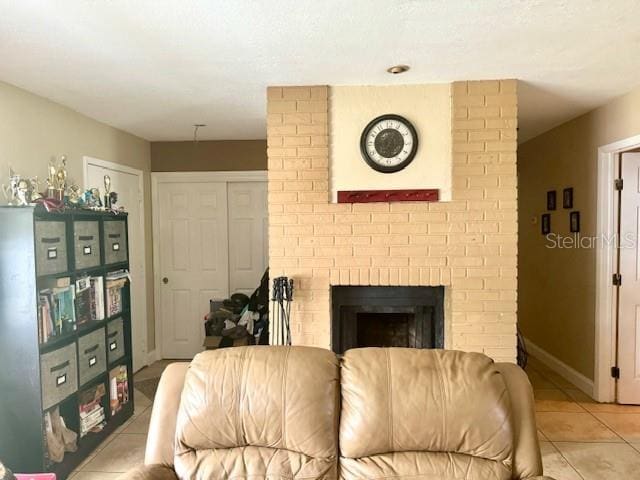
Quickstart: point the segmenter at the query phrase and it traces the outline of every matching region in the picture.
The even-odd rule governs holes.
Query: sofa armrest
[[[497,363],[496,366],[502,375],[509,392],[513,416],[514,436],[513,470],[514,478],[526,480],[542,479],[543,469],[537,431],[533,392],[526,373],[517,365],[509,363]]]
[[[149,465],[162,465],[173,466],[176,423],[185,377],[189,366],[188,362],[168,364],[161,377],[153,404],[146,447],[144,464]]]
[[[164,465],[156,464],[151,465],[142,465],[127,472],[120,476],[118,480],[178,480],[175,471],[171,468]]]

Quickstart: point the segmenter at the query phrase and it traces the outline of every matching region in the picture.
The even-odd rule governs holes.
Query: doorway
[[[131,288],[131,313],[132,335],[133,368],[136,372],[148,364],[147,357],[147,333],[146,276],[145,247],[146,243],[144,227],[144,191],[143,172],[139,170],[114,163],[89,157],[84,157],[84,181],[85,187],[92,186],[104,191],[104,176],[108,174],[111,179],[112,190],[118,193],[118,205],[124,206],[128,214]]]
[[[614,402],[622,404],[640,404],[640,181],[640,136],[600,147],[598,169],[598,248],[596,254],[597,287],[596,306],[596,349],[594,391],[595,399],[601,402]]]
[[[209,299],[222,300],[237,292],[249,295],[257,288],[268,263],[267,207],[266,172],[160,172],[152,174],[155,291],[157,341],[161,348],[161,358],[189,359],[202,350],[204,335],[203,317],[209,310]]]

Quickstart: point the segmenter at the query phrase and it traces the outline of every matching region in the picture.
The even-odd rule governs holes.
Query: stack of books
[[[50,281],[46,288],[39,291],[38,326],[39,324],[39,343],[45,343],[53,337],[59,336],[76,330],[76,319],[75,304],[76,296],[75,285],[71,285],[69,277],[55,278]]]
[[[126,270],[119,270],[108,273],[106,277],[106,286],[107,294],[106,292],[107,315],[110,317],[121,313],[123,309],[122,300],[122,290],[129,279],[130,281],[129,272]]]
[[[80,325],[87,322],[103,320],[105,318],[104,295],[104,280],[102,276],[96,277],[86,276],[76,280],[75,286],[76,298],[76,312],[77,324]]]
[[[91,389],[85,391],[80,394],[79,405],[80,429],[80,436],[83,437],[90,432],[98,432],[102,430],[106,424],[105,419],[105,411],[102,403],[102,399],[105,394],[105,387],[103,383]]]
[[[110,407],[112,416],[122,409],[122,408],[129,400],[128,378],[127,371],[127,367],[124,365],[120,365],[111,370],[109,374],[110,394]]]

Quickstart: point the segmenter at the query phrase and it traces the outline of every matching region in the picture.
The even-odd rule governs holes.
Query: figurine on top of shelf
[[[110,209],[111,205],[110,204],[111,179],[109,175],[104,175],[104,179],[103,177],[105,190],[104,201],[104,205],[105,209]]]
[[[75,184],[71,184],[67,189],[67,194],[66,198],[68,203],[73,207],[80,207],[84,204],[80,187]]]
[[[97,210],[101,209],[102,203],[100,197],[100,191],[96,188],[92,188],[85,191],[84,196],[84,204],[86,208]]]
[[[37,192],[38,188],[38,181],[37,177],[29,178],[25,178],[14,172],[12,168],[10,168],[9,185],[2,185],[2,190],[9,204],[15,206],[24,206],[29,205],[39,198],[40,194]]]
[[[66,167],[67,157],[62,154],[60,162],[57,167],[52,160],[50,161],[48,169],[47,188],[47,198],[54,198],[59,201],[63,201],[65,192],[67,185],[67,172]]]

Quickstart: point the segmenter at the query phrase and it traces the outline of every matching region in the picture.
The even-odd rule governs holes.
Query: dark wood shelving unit
[[[14,472],[23,473],[53,472],[62,480],[83,462],[100,443],[133,415],[134,405],[131,335],[130,289],[128,281],[122,291],[122,311],[116,315],[107,316],[106,277],[108,273],[129,268],[126,215],[84,210],[68,210],[56,213],[48,213],[41,207],[0,207],[0,460]],[[72,286],[78,279],[87,276],[104,277],[104,319],[76,325],[75,329],[41,344],[39,340],[38,302],[40,290],[54,278],[69,278]],[[71,345],[75,345],[75,390],[45,409],[43,385],[50,372],[43,370],[42,357],[59,352]],[[44,413],[57,407],[67,426],[77,434],[77,451],[65,453],[61,463],[49,462],[44,422]],[[101,384],[105,386],[105,395],[102,399],[106,423],[103,430],[80,436],[79,393]],[[38,222],[62,222],[65,226],[64,238],[59,238],[56,255],[66,255],[66,265],[56,271],[42,274],[43,257],[37,251],[44,239],[38,232]],[[79,345],[86,336],[104,331],[104,367],[82,384],[80,375],[82,358]],[[99,249],[99,264],[76,269],[77,240],[76,235],[77,222],[97,222],[99,239],[92,240]],[[112,417],[109,400],[110,392],[109,372],[119,366],[127,367],[128,401]],[[118,347],[118,357],[110,360],[109,329],[116,326],[125,348]]]

